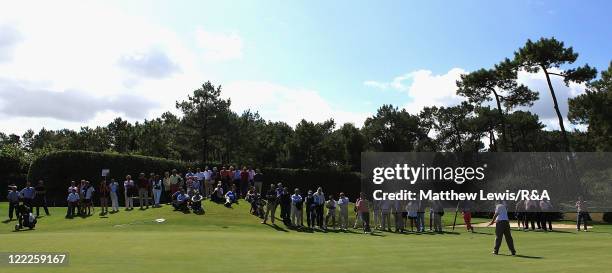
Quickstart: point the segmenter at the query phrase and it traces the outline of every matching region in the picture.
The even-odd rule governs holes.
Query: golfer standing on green
[[[514,247],[513,240],[511,233],[508,215],[506,206],[504,202],[498,201],[492,221],[487,225],[489,226],[494,223],[496,224],[495,231],[496,236],[493,254],[497,256],[502,241],[502,237],[505,237],[507,245],[513,256],[517,253]]]

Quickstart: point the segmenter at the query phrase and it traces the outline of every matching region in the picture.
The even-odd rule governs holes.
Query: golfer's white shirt
[[[495,213],[497,214],[496,222],[502,221],[504,220],[508,221],[509,220],[506,206],[502,204],[497,204],[499,205],[496,205]]]

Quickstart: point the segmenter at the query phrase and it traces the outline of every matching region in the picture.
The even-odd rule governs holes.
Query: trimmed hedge
[[[5,201],[6,197],[6,190],[8,189],[8,185],[13,184],[18,184],[20,185],[25,183],[27,170],[27,164],[25,164],[24,159],[18,154],[13,152],[16,151],[7,146],[0,146],[0,187],[1,191],[0,197],[0,201]]]
[[[34,186],[37,180],[44,180],[47,188],[47,202],[51,205],[65,205],[66,191],[71,181],[78,181],[84,179],[92,182],[96,188],[102,179],[101,173],[102,169],[110,169],[110,173],[108,179],[114,178],[118,181],[123,181],[126,175],[131,174],[134,180],[141,172],[148,174],[152,172],[157,174],[161,174],[165,171],[176,169],[180,172],[185,172],[189,166],[188,163],[160,158],[132,155],[93,152],[85,151],[60,151],[47,154],[38,158],[31,164],[27,179],[32,182]]]
[[[603,215],[603,221],[607,223],[612,223],[612,212],[605,212]]]
[[[323,188],[323,192],[327,195],[332,194],[337,198],[339,193],[343,191],[352,202],[357,198],[361,188],[361,182],[359,173],[351,172],[341,172],[333,170],[319,170],[297,169],[273,168],[262,169],[265,183],[262,190],[265,191],[269,189],[269,185],[273,183],[275,184],[281,182],[293,192],[293,188],[299,188],[304,195],[309,190],[315,191],[319,186]]]
[[[84,179],[92,182],[96,189],[101,178],[101,169],[110,169],[109,179],[113,178],[119,181],[123,181],[126,175],[130,174],[134,179],[140,172],[161,174],[165,171],[176,169],[184,174],[190,166],[195,168],[194,164],[178,161],[152,157],[109,153],[103,153],[84,151],[60,151],[47,154],[38,158],[31,164],[28,176],[28,180],[34,183],[39,180],[44,180],[47,188],[47,200],[50,205],[65,205],[66,190],[72,180],[77,181]],[[320,185],[326,194],[334,194],[337,198],[338,192],[344,192],[352,201],[356,198],[360,190],[360,178],[358,173],[328,170],[287,169],[281,168],[262,168],[264,181],[263,190],[267,190],[270,183],[275,183],[281,182],[292,190],[297,187],[305,194],[308,189],[316,190]]]

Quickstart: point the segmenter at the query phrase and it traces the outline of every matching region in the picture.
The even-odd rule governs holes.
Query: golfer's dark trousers
[[[321,227],[323,226],[324,210],[324,206],[321,204],[320,204],[316,206],[316,221],[318,226]]]
[[[317,216],[316,217],[316,212],[315,208],[309,207],[307,207],[306,211],[307,217],[307,221],[308,227],[313,227],[315,224],[315,220]]]
[[[495,233],[496,237],[495,241],[494,250],[495,253],[498,253],[503,237],[505,237],[506,242],[511,253],[515,253],[516,252],[514,247],[513,240],[511,233],[509,221],[506,220],[496,221]]]
[[[68,204],[67,213],[66,217],[71,217],[75,216],[75,207],[77,207],[77,202],[69,202]]]
[[[46,201],[46,196],[38,196],[37,194],[36,199],[36,215],[38,218],[39,214],[39,210],[41,206],[42,206],[47,216],[48,214],[49,216],[49,212]]]
[[[584,230],[587,230],[587,220],[588,214],[585,212],[579,212],[577,215],[577,229],[580,230],[580,226],[582,222],[584,226]]]
[[[541,222],[540,226],[545,230],[547,230],[547,226],[549,230],[552,230],[552,225],[551,221],[552,217],[552,213],[550,212],[540,212]]]
[[[370,223],[369,225],[370,220],[370,216],[369,212],[361,212],[360,214],[361,220],[362,218],[364,228],[364,232],[370,232]]]
[[[535,224],[536,212],[532,211],[526,211],[525,214],[524,229],[528,229],[529,227],[529,223],[531,223],[531,229],[534,230],[535,230]]]
[[[25,204],[28,208],[32,209],[34,201],[34,199],[30,198],[24,198],[23,200],[24,206]]]
[[[15,212],[16,218],[19,219],[20,214],[18,209],[19,203],[20,202],[10,202],[9,205],[9,219],[13,220],[13,212]]]

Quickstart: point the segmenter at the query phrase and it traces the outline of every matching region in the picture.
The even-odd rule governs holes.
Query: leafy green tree
[[[588,125],[588,135],[589,141],[596,150],[603,151],[612,151],[612,61],[607,70],[601,72],[601,79],[589,83],[586,92],[574,98],[568,99],[569,109],[568,118],[572,123]]]
[[[496,103],[502,135],[502,145],[498,146],[501,150],[505,150],[507,145],[504,132],[506,128],[502,104],[508,109],[522,105],[532,105],[534,101],[538,99],[538,94],[532,91],[526,86],[517,83],[517,72],[515,64],[508,59],[507,59],[496,65],[494,69],[482,69],[466,74],[461,75],[461,79],[457,83],[457,94],[466,97],[472,103],[479,105],[483,103],[494,99]]]
[[[283,167],[287,167],[287,163],[289,162],[289,144],[294,134],[293,128],[284,122],[268,122],[266,126],[261,129],[258,134],[259,143],[257,146],[256,165],[263,166]]]
[[[361,166],[361,152],[364,151],[366,145],[366,141],[365,137],[361,131],[354,124],[350,123],[346,123],[333,133],[338,136],[339,142],[339,146],[340,150],[338,156],[341,160],[342,164],[349,167],[352,170],[359,170]]]
[[[193,90],[193,95],[189,95],[187,100],[176,103],[176,107],[184,113],[183,124],[191,129],[192,136],[198,140],[198,147],[201,152],[201,161],[208,162],[211,149],[210,140],[221,135],[223,131],[219,131],[227,124],[229,109],[231,102],[229,99],[225,100],[220,97],[221,93],[221,86],[215,87],[211,82],[205,82],[200,89]]]
[[[419,126],[419,117],[410,114],[404,109],[400,110],[392,105],[384,105],[378,109],[376,116],[367,118],[364,123],[363,130],[369,145],[376,151],[389,152],[399,152],[414,151],[418,144],[419,139],[424,133]]]
[[[543,151],[541,145],[545,140],[543,138],[541,133],[545,127],[539,120],[538,116],[529,112],[523,111],[515,111],[507,116],[509,128],[507,132],[512,143],[513,151],[518,152],[524,152]]]
[[[132,125],[128,121],[124,120],[120,117],[118,117],[106,126],[108,131],[111,143],[111,146],[114,151],[121,153],[126,153],[135,149],[133,147],[135,139],[134,129]]]
[[[292,138],[289,143],[289,152],[292,165],[295,166],[310,168],[322,168],[330,166],[329,161],[331,157],[331,148],[328,142],[336,123],[331,119],[322,123],[316,123],[303,120],[297,124]]]
[[[441,151],[453,151],[458,152],[477,151],[485,147],[480,140],[483,136],[484,131],[475,128],[474,117],[474,106],[466,102],[462,102],[461,104],[449,107],[429,107],[423,111],[431,112],[435,120],[433,125],[436,135],[436,141]]]
[[[515,53],[515,60],[520,67],[531,73],[536,73],[541,70],[544,72],[553,102],[555,111],[559,122],[563,144],[566,151],[570,151],[570,146],[562,115],[559,108],[556,96],[551,80],[551,76],[555,76],[562,77],[567,86],[571,82],[581,83],[587,82],[593,79],[597,74],[596,69],[592,68],[588,64],[581,67],[563,70],[560,72],[553,72],[559,69],[563,65],[572,64],[578,59],[578,53],[574,52],[573,47],[565,47],[564,43],[557,40],[554,38],[542,38],[535,42],[528,40],[524,46],[518,49]]]

